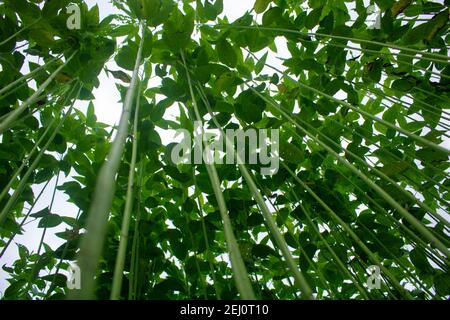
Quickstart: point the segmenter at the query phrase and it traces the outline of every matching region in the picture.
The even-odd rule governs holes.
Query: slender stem
[[[225,238],[230,256],[231,263],[236,286],[241,296],[241,299],[250,300],[254,300],[255,296],[249,278],[247,271],[240,252],[239,247],[234,234],[223,194],[220,185],[218,174],[214,165],[206,164],[207,173],[210,179],[219,208],[224,227]],[[181,50],[181,55],[186,72],[192,101],[197,119],[197,121],[201,121],[201,117],[198,108],[193,89],[191,80],[184,56],[183,52]],[[202,133],[202,137],[205,139],[203,132],[203,126],[201,127]]]
[[[203,295],[205,300],[208,300],[207,289],[205,280],[201,272],[197,256],[198,255],[197,251],[194,250],[194,258],[195,264],[199,278],[203,288]],[[185,216],[186,225],[189,236],[191,243],[195,243],[194,238],[192,232],[190,228],[190,220],[188,216],[190,214],[186,212],[186,213],[182,214]],[[189,283],[186,271],[186,259],[184,259],[183,264],[183,268],[185,276],[185,284],[188,292],[188,296],[191,296]],[[187,194],[185,194],[185,197],[187,197]]]
[[[374,190],[395,209],[425,237],[432,243],[445,255],[450,258],[450,253],[446,246],[444,245],[418,220],[406,210],[396,201],[380,187],[350,163],[339,155],[331,148],[318,139],[312,134],[301,126],[295,121],[280,107],[255,90],[254,91],[255,93],[267,102],[274,106],[282,115],[308,136],[322,147],[329,153],[333,155],[337,160],[343,164],[355,174],[359,177]]]
[[[305,214],[311,226],[315,232],[319,237],[335,260],[342,271],[350,278],[357,288],[363,297],[363,298],[368,299],[368,294],[358,279],[352,274],[339,257],[331,247],[326,239],[322,235],[319,230],[314,224],[311,218],[309,212],[305,208],[301,202],[299,202],[300,207]],[[296,194],[294,190],[295,197]]]
[[[37,23],[41,20],[43,19],[41,17],[39,18],[28,25],[24,27],[23,27],[15,33],[6,39],[4,40],[0,43],[0,47],[7,43],[16,37],[24,31],[25,31]]]
[[[129,287],[128,300],[133,300],[136,296],[135,288],[136,289],[137,276],[138,256],[137,252],[138,248],[139,236],[139,227],[141,216],[141,212],[140,208],[141,198],[142,178],[145,165],[145,157],[141,161],[139,171],[138,189],[137,200],[137,211],[134,229],[131,256],[130,266],[129,281]]]
[[[389,270],[385,268],[379,260],[351,229],[329,206],[310,188],[296,175],[292,171],[289,167],[282,162],[282,165],[291,175],[310,195],[314,197],[319,204],[324,208],[337,223],[341,225],[344,229],[362,249],[374,263],[378,265],[385,275],[386,275],[390,278],[392,283],[403,295],[409,299],[411,299],[411,297],[407,291],[403,288],[395,277]]]
[[[215,25],[207,25],[210,26],[220,28],[252,29],[264,30],[271,31],[275,31],[298,34],[302,35],[309,36],[327,37],[335,39],[356,42],[381,46],[421,55],[423,60],[426,60],[445,64],[449,63],[450,57],[443,55],[435,53],[425,52],[418,50],[390,43],[386,43],[370,40],[327,34],[311,32],[301,32],[301,31],[282,28],[278,28],[258,26],[247,26],[227,24],[217,24]]]
[[[31,288],[33,284],[32,282],[37,275],[38,277],[38,274],[40,270],[38,270],[38,262],[33,265],[32,271],[28,280],[28,284],[24,292],[28,292],[30,288]],[[56,192],[58,186],[59,180],[60,171],[58,171],[56,178],[55,184],[53,190],[52,196],[49,207],[48,206],[50,214],[52,211],[53,206],[55,198]],[[44,241],[47,230],[47,227],[44,227],[39,244],[37,252],[37,256],[40,256],[40,254]]]
[[[42,157],[49,146],[53,141],[57,133],[58,133],[67,117],[69,116],[72,111],[74,105],[79,94],[81,90],[81,85],[76,96],[73,100],[72,104],[68,110],[62,118],[50,137],[46,143],[42,148],[29,168],[20,181],[18,186],[11,197],[9,198],[7,203],[4,207],[0,213],[0,225],[2,225],[11,209],[14,207],[18,198],[24,189],[30,176],[39,163]],[[69,96],[66,100],[70,98]]]
[[[58,56],[53,58],[46,63],[40,66],[27,74],[22,76],[18,79],[0,89],[0,97],[3,98],[2,95],[9,90],[16,87],[16,85],[23,81],[31,78],[36,74],[53,63],[55,61],[60,58],[62,56]]]
[[[65,259],[69,246],[69,241],[66,241],[61,257],[61,258],[58,264],[55,272],[53,277],[52,278],[49,288],[44,297],[44,300],[48,298],[50,295],[52,291],[55,286],[56,278],[62,265],[64,259]],[[76,218],[76,220],[78,220],[81,213],[81,209],[79,209]]]
[[[116,259],[111,295],[111,300],[118,300],[120,297],[121,289],[122,285],[123,271],[125,263],[126,251],[128,240],[129,229],[134,196],[133,193],[137,154],[137,145],[138,133],[137,129],[139,117],[140,102],[141,84],[139,84],[135,113],[133,128],[132,149],[132,155],[129,172],[125,207],[123,215],[119,247]]]
[[[331,144],[337,148],[342,150],[356,160],[362,164],[366,166],[380,177],[388,182],[403,194],[415,203],[421,208],[428,212],[438,219],[441,222],[448,227],[450,227],[450,222],[448,221],[434,210],[424,203],[418,199],[412,194],[400,186],[393,180],[386,175],[375,167],[371,166],[364,160],[360,157],[351,151],[347,149],[345,149],[340,145],[335,142],[327,136],[310,125],[306,122],[299,118],[298,119],[302,124],[318,134],[320,136],[321,136]]]
[[[21,230],[32,211],[42,195],[51,180],[48,180],[45,184],[44,186],[39,193],[32,205],[28,210],[25,216],[22,220],[19,225],[18,230]],[[10,237],[0,253],[0,260],[14,239],[18,232],[14,232],[11,237]]]
[[[288,232],[294,240],[300,252],[300,254],[304,256],[310,266],[318,276],[320,280],[324,286],[329,292],[331,299],[336,299],[336,295],[339,294],[333,291],[329,283],[325,279],[320,269],[318,269],[310,257],[309,257],[294,233],[289,226],[285,222],[285,226]],[[264,195],[263,198],[266,201],[274,208],[277,215],[280,215],[279,209],[277,207],[270,198],[266,195]],[[263,190],[261,186],[256,180],[255,182],[259,190]],[[318,300],[322,297],[317,296]]]
[[[24,160],[23,160],[21,165],[14,173],[7,185],[5,186],[0,194],[0,202],[1,202],[7,193],[8,193],[17,177],[19,176],[22,171],[28,164],[34,154],[34,153],[42,142],[57,120],[58,118],[56,117],[55,116],[47,126],[43,134],[42,135],[35,144],[30,152]],[[75,90],[75,86],[73,86],[72,91],[69,95],[70,96]]]
[[[262,212],[268,227],[275,241],[275,243],[282,253],[290,270],[293,274],[299,288],[301,288],[303,297],[307,299],[312,299],[312,292],[310,287],[300,270],[299,270],[283,237],[277,227],[272,215],[265,202],[252,177],[244,164],[243,159],[241,159],[239,153],[236,153],[238,166],[254,198]],[[217,128],[219,128],[222,134],[225,138],[228,150],[234,150],[234,144],[227,136],[211,111],[209,103],[203,94],[200,95],[207,109]],[[202,92],[201,87],[198,87],[199,92]],[[189,74],[189,72],[186,68],[187,74]]]
[[[352,180],[348,178],[346,174],[338,167],[334,168],[339,172],[343,179],[347,181],[357,189],[358,189],[363,196],[371,203],[381,212],[395,225],[399,227],[407,233],[411,240],[425,250],[429,250],[427,244],[405,225],[396,219],[390,214],[386,210],[386,209],[376,202],[373,198],[369,196],[365,190],[364,190]],[[435,252],[430,250],[430,258],[438,265],[442,267],[442,264],[436,260],[442,258]],[[325,157],[319,153],[319,155],[323,160]],[[355,197],[359,197],[355,194],[354,195]],[[377,211],[371,210],[375,213]]]
[[[441,151],[445,153],[450,155],[450,150],[442,146],[436,144],[422,137],[416,135],[385,120],[379,118],[363,110],[352,105],[345,101],[340,100],[319,90],[304,84],[299,81],[297,81],[288,75],[287,74],[283,74],[281,70],[270,65],[266,65],[276,71],[281,73],[290,80],[295,82],[302,88],[306,89],[324,97],[328,99],[338,103],[364,116],[380,123],[387,127],[397,131],[411,138],[416,140],[422,144],[430,147],[436,150]]]
[[[96,284],[95,277],[105,238],[106,226],[109,211],[110,211],[115,190],[115,180],[121,160],[126,139],[128,134],[129,120],[137,85],[139,68],[141,64],[142,54],[144,42],[145,23],[141,22],[140,26],[142,36],[135,62],[134,69],[131,82],[126,94],[123,110],[120,120],[117,134],[113,142],[106,161],[102,166],[98,175],[94,193],[89,210],[86,228],[86,232],[81,240],[80,251],[78,258],[79,264],[81,271],[81,290],[73,291],[69,298],[72,299],[89,299],[93,298]]]
[[[209,246],[209,242],[207,234],[205,220],[202,212],[203,202],[202,196],[200,193],[197,197],[199,214],[201,219],[202,226],[202,230],[204,238],[207,258],[211,274],[212,279],[213,279],[216,296],[218,300],[221,300],[221,296],[220,291],[216,277],[213,262],[213,258],[211,255],[210,247]]]
[[[58,67],[46,80],[28,99],[17,108],[12,111],[0,124],[0,134],[2,134],[9,128],[10,128],[13,123],[25,110],[29,106],[34,103],[39,96],[48,86],[53,80],[60,72],[70,62],[77,52],[76,50],[65,62],[65,63]]]

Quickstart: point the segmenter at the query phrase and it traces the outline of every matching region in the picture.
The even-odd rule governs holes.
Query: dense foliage
[[[445,147],[450,128],[449,1],[371,0],[380,10],[379,26],[370,27],[368,1],[282,0],[256,0],[252,11],[231,22],[223,13],[223,0],[112,0],[119,12],[100,21],[97,5],[90,9],[81,0],[0,0],[0,263],[9,276],[3,299],[61,299],[68,298],[133,299],[298,299],[442,299],[450,296],[448,207],[450,200],[449,149]],[[205,128],[280,129],[280,168],[275,175],[260,175],[261,164],[239,165],[174,164],[169,157],[174,144],[163,145],[159,129],[183,129],[193,132],[193,121],[203,121]],[[112,58],[121,69],[107,71],[122,96],[123,110],[120,123],[113,127],[96,121],[93,90],[99,86],[98,77]],[[37,253],[13,240],[31,219],[38,219],[41,240]],[[64,192],[79,209],[77,218],[51,211],[56,192]],[[77,259],[81,270],[82,290],[67,290],[67,269]],[[77,3],[81,11],[81,29],[68,30],[66,6]],[[37,212],[33,208],[43,188],[53,189],[53,198],[46,209]],[[381,288],[369,290],[366,284],[372,264],[380,267]],[[65,241],[59,248],[46,243],[45,234],[63,224],[67,230],[56,235]],[[11,264],[4,261],[5,250],[18,250],[19,258]],[[86,114],[73,107],[76,101],[91,101]],[[167,119],[167,108],[180,110],[177,119]],[[286,46],[289,56],[277,56],[280,46]],[[267,61],[281,61],[280,68]],[[150,85],[158,77],[160,85]]]

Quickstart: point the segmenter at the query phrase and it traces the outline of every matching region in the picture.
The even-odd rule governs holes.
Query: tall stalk
[[[287,166],[283,163],[281,163],[283,166],[291,175],[295,180],[298,183],[325,209],[336,222],[344,228],[344,229],[353,239],[367,255],[372,262],[379,266],[385,275],[390,279],[392,283],[401,294],[406,298],[411,299],[410,295],[401,285],[394,275],[385,267],[383,265],[377,257],[360,239],[347,224],[310,188]]]
[[[0,260],[14,239],[15,237],[25,224],[26,221],[39,200],[43,193],[47,187],[51,180],[48,180],[45,184],[43,188],[41,190],[33,203],[23,218],[18,227],[18,231],[13,233],[12,235],[2,249],[0,253]]]
[[[353,165],[343,158],[327,145],[318,139],[312,134],[301,126],[288,114],[280,107],[255,90],[256,94],[276,108],[282,115],[301,131],[308,136],[336,158],[340,162],[348,168],[348,169],[359,177],[375,191],[387,202],[401,214],[407,221],[413,225],[415,229],[419,232],[432,243],[446,256],[450,259],[450,253],[447,247],[440,241],[416,218],[406,210],[395,200],[381,188]]]
[[[231,263],[236,286],[240,294],[242,299],[248,300],[250,299],[254,300],[255,296],[250,282],[249,277],[238,246],[232,227],[223,193],[220,186],[220,182],[216,168],[213,164],[205,164],[213,189],[216,198],[223,223],[226,242],[230,256]],[[182,50],[181,55],[186,72],[190,93],[197,121],[201,121],[201,117],[198,109],[189,72]],[[203,125],[201,128],[203,138],[205,139],[203,132]]]
[[[55,287],[56,278],[61,268],[69,248],[69,241],[67,241],[64,246],[62,254],[59,262],[52,278],[51,283],[44,297],[44,300],[48,298]],[[81,209],[79,209],[77,215],[75,219],[78,220],[81,213]]]
[[[450,155],[450,150],[440,145],[434,143],[422,137],[408,131],[393,124],[392,123],[373,115],[361,109],[356,107],[345,101],[340,100],[317,89],[310,86],[306,85],[301,82],[294,79],[277,68],[267,64],[266,65],[270,68],[282,74],[291,81],[296,82],[300,87],[308,90],[326,98],[342,105],[364,116],[382,124],[386,127],[392,129],[401,133],[417,141],[422,144],[432,148]]]
[[[42,18],[40,17],[31,23],[26,26],[23,27],[12,35],[6,39],[1,42],[0,43],[0,47],[7,43],[16,37],[23,32],[27,30],[34,25],[39,22]]]
[[[438,63],[449,64],[450,57],[440,54],[436,53],[424,52],[419,50],[406,47],[390,43],[376,41],[357,38],[336,35],[330,34],[326,34],[314,32],[301,32],[301,31],[283,28],[267,27],[256,25],[258,26],[249,26],[226,24],[217,24],[212,27],[221,28],[251,29],[271,31],[276,31],[289,33],[298,34],[306,36],[316,36],[324,38],[329,38],[367,44],[372,45],[380,46],[412,53],[422,55],[421,59]]]
[[[136,101],[136,106],[133,126],[132,149],[132,155],[129,172],[125,207],[123,215],[123,219],[121,228],[119,248],[117,254],[114,272],[112,288],[110,300],[119,300],[122,286],[123,272],[125,261],[129,229],[134,196],[133,193],[134,184],[136,168],[137,150],[137,145],[138,133],[137,129],[139,116],[140,102],[141,85],[139,85],[138,93]]]
[[[129,278],[129,285],[128,300],[132,300],[136,298],[136,290],[138,264],[139,236],[139,228],[141,216],[141,195],[143,172],[145,167],[146,159],[142,158],[140,163],[139,170],[139,174],[137,188],[138,189],[137,200],[136,216],[134,228],[133,239],[131,251],[131,256]]]
[[[207,234],[205,220],[203,214],[202,207],[203,209],[203,202],[202,195],[198,194],[197,198],[198,204],[198,210],[200,217],[202,226],[202,230],[205,243],[206,252],[206,256],[210,270],[212,279],[213,279],[214,287],[216,294],[216,298],[221,301],[221,296],[220,291],[215,273],[214,264],[213,266],[214,260],[209,247],[209,242]]]
[[[363,298],[368,299],[368,292],[364,288],[360,281],[351,273],[348,267],[346,267],[342,261],[328,243],[328,242],[323,236],[318,228],[314,224],[311,218],[309,213],[303,205],[299,200],[296,194],[295,190],[293,190],[293,193],[302,210],[305,214],[311,227],[321,240],[324,244],[337,263],[340,269],[349,277],[360,292]]]
[[[450,222],[427,205],[418,199],[412,194],[400,186],[392,179],[379,170],[374,166],[369,165],[366,161],[351,151],[345,149],[340,145],[335,142],[327,136],[310,125],[306,122],[299,118],[298,121],[302,123],[306,127],[311,128],[309,129],[321,136],[332,145],[337,148],[341,149],[363,165],[366,165],[369,169],[375,173],[380,177],[388,182],[398,190],[421,208],[428,212],[431,215],[448,227],[450,227]]]
[[[22,76],[18,79],[12,82],[4,87],[0,89],[0,97],[3,98],[2,95],[12,88],[14,88],[21,82],[34,77],[34,75],[38,73],[42,70],[50,65],[55,61],[62,57],[60,56],[56,56],[58,57],[54,57],[50,60],[44,64],[33,70],[27,74]]]
[[[0,134],[3,134],[5,130],[11,127],[13,123],[26,109],[28,107],[35,102],[40,95],[60,72],[70,62],[77,52],[76,50],[65,62],[65,63],[58,67],[34,93],[23,103],[17,108],[12,111],[0,124]]]
[[[38,262],[33,265],[32,271],[28,280],[28,284],[27,286],[26,293],[32,287],[34,278],[37,277],[40,270],[38,270]],[[48,208],[50,213],[52,210],[55,198],[56,192],[58,186],[59,180],[60,171],[58,171],[51,199],[50,204]],[[42,248],[47,230],[47,227],[44,227],[38,247],[36,255],[39,256]]]
[[[71,113],[76,100],[79,95],[81,89],[81,85],[77,94],[74,98],[72,104],[68,110],[62,118],[54,130],[52,134],[48,139],[46,143],[42,148],[20,181],[17,188],[15,190],[0,213],[0,225],[3,224],[8,214],[14,206],[18,198],[23,191],[27,183],[29,178],[39,163],[42,157],[50,145],[61,128],[64,122]],[[66,100],[70,98],[69,96]]]
[[[33,156],[35,152],[46,136],[58,119],[57,117],[54,117],[51,121],[47,126],[47,127],[41,136],[35,144],[18,169],[16,170],[6,186],[5,186],[0,194],[0,203],[9,191],[14,182],[26,166]],[[70,97],[72,94],[75,90],[76,86],[74,85],[69,95]],[[62,108],[64,107],[63,105]]]
[[[121,116],[116,136],[113,142],[106,161],[102,166],[99,172],[93,197],[91,201],[86,228],[86,232],[82,238],[78,260],[81,272],[81,289],[78,291],[73,291],[69,298],[90,299],[95,298],[95,278],[105,238],[106,226],[115,191],[115,180],[122,157],[124,147],[128,133],[129,121],[134,98],[136,94],[136,88],[139,75],[138,74],[141,63],[144,40],[144,35],[146,24],[141,21],[140,26],[141,38],[130,85],[127,91]]]
[[[244,164],[243,159],[240,158],[239,153],[236,152],[236,157],[240,171],[261,211],[271,234],[274,239],[276,245],[282,253],[288,267],[293,274],[294,277],[298,286],[302,291],[302,296],[307,299],[312,298],[312,291],[304,276],[298,268],[286,243],[286,242],[280,232],[272,215],[265,202],[261,193],[257,187],[251,175]],[[211,111],[209,103],[205,97],[202,88],[198,87],[201,97],[210,115],[216,126],[221,132],[221,133],[225,138],[227,149],[234,150],[234,144],[227,136]],[[186,68],[187,73],[189,72]]]

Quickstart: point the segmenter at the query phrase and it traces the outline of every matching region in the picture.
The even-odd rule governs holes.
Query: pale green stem
[[[40,270],[38,270],[38,262],[33,265],[32,271],[28,280],[28,282],[27,286],[25,290],[27,293],[33,285],[32,281],[38,276]],[[58,171],[53,191],[52,196],[49,207],[48,206],[50,214],[52,211],[53,206],[55,198],[56,192],[58,186],[59,180],[60,171]],[[44,227],[41,237],[36,255],[39,256],[42,248],[47,230],[47,227]]]
[[[313,261],[309,258],[295,234],[287,224],[285,224],[287,231],[291,236],[294,240],[300,252],[300,257],[302,254],[307,261],[309,265],[314,271],[318,276],[320,280],[324,286],[329,292],[331,300],[332,299],[336,299],[336,294],[338,293],[333,292],[333,291],[330,285],[325,279],[322,272],[316,266]],[[265,195],[265,196],[262,197],[274,208],[277,215],[281,215],[280,214],[279,210],[270,198]],[[262,189],[260,184],[256,183],[260,191]],[[317,296],[318,301],[321,297]]]
[[[225,200],[220,185],[220,181],[215,166],[207,164],[205,166],[213,188],[214,194],[215,194],[224,227],[225,238],[230,256],[230,259],[233,271],[233,275],[237,289],[240,294],[242,299],[247,300],[254,300],[255,296],[249,278],[247,271],[240,252],[238,244],[234,235]],[[199,112],[192,86],[191,80],[184,56],[183,52],[180,53],[185,67],[191,96],[197,121],[201,121],[201,117]],[[206,137],[202,134],[203,138]],[[203,127],[201,129],[203,132]]]
[[[22,220],[19,225],[18,230],[21,230],[32,211],[42,195],[51,180],[48,180],[45,184],[44,186],[39,193],[35,200],[31,206],[28,210],[25,216]],[[14,232],[11,237],[10,237],[0,253],[0,260],[14,239],[18,232]]]
[[[336,158],[340,162],[346,166],[350,170],[359,177],[381,196],[386,201],[394,208],[426,238],[432,243],[446,256],[450,258],[450,253],[446,246],[441,243],[425,226],[399,204],[394,199],[375,183],[350,163],[339,155],[331,148],[318,139],[312,134],[301,126],[295,121],[280,107],[255,90],[253,89],[256,94],[276,108],[282,115],[308,136]]]
[[[32,77],[43,69],[47,67],[55,61],[61,57],[62,56],[58,56],[53,58],[46,63],[40,66],[32,71],[9,84],[4,87],[0,89],[0,98],[6,92],[12,88],[15,88],[17,84]]]
[[[400,292],[409,299],[411,299],[411,297],[407,291],[402,287],[396,278],[392,274],[388,269],[386,269],[376,256],[369,249],[343,220],[322,200],[314,191],[310,188],[287,166],[283,163],[281,163],[283,166],[300,185],[327,211],[333,219],[341,225],[344,229],[353,239],[361,248],[367,255],[372,262],[378,265],[385,275],[390,279],[392,283],[396,288]]]
[[[217,24],[212,27],[225,28],[250,29],[264,30],[271,31],[277,31],[297,34],[311,36],[327,37],[335,39],[368,44],[372,45],[376,45],[389,48],[422,55],[422,59],[439,63],[449,64],[450,57],[441,54],[425,52],[418,50],[390,43],[386,43],[375,41],[335,35],[319,33],[309,32],[302,32],[300,31],[282,28],[277,28],[258,26],[242,26],[227,24]]]
[[[443,268],[441,262],[436,259],[441,258],[434,252],[429,249],[427,244],[405,225],[396,219],[390,214],[379,204],[372,198],[368,195],[367,195],[365,191],[353,181],[346,176],[337,166],[336,170],[340,173],[342,177],[357,189],[363,194],[365,194],[365,196],[369,201],[371,203],[386,216],[389,220],[402,229],[408,234],[413,242],[415,241],[417,246],[418,245],[425,250],[430,250],[429,256],[435,263]],[[325,157],[319,154],[323,160]],[[356,193],[354,196],[357,197]]]
[[[28,179],[39,163],[41,159],[48,147],[53,141],[56,135],[61,128],[65,120],[71,112],[81,89],[81,86],[75,98],[74,98],[71,106],[61,120],[46,143],[42,148],[29,168],[20,181],[18,186],[11,197],[9,198],[7,203],[0,213],[0,225],[3,224],[8,214],[15,204],[17,199],[20,195],[25,187]]]
[[[215,273],[213,262],[213,258],[211,254],[206,228],[204,217],[202,211],[203,203],[202,196],[200,193],[197,198],[199,207],[199,213],[201,220],[202,226],[202,230],[204,237],[206,252],[208,262],[211,274],[212,279],[213,279],[216,296],[218,300],[221,300],[221,296],[220,291],[217,284],[218,283],[216,278]]]
[[[29,106],[34,103],[39,96],[48,86],[64,67],[70,62],[77,52],[74,52],[65,62],[65,63],[58,67],[34,93],[23,103],[17,108],[12,111],[0,124],[0,134],[2,134],[9,128],[10,128],[13,123],[25,110]]]
[[[25,31],[31,27],[32,26],[39,22],[42,18],[38,18],[38,19],[28,25],[24,27],[23,27],[15,33],[6,39],[4,40],[0,43],[0,47],[7,43],[16,37],[24,31]]]
[[[14,173],[7,185],[5,186],[0,195],[0,202],[2,201],[5,196],[9,191],[15,180],[20,174],[25,167],[26,167],[40,144],[41,144],[45,137],[53,126],[54,124],[57,120],[56,116],[55,118],[51,119],[53,120],[47,125],[47,127],[42,135],[39,139],[35,144],[30,152],[24,160],[23,160],[21,165]],[[73,86],[72,90],[69,96],[74,92],[75,88],[75,86]]]
[[[293,274],[299,288],[301,288],[303,297],[307,299],[312,299],[312,291],[303,275],[299,269],[287,245],[276,224],[270,211],[267,207],[261,194],[246,167],[243,163],[243,159],[240,158],[239,153],[236,153],[236,155],[238,166],[243,176],[249,187],[250,191],[262,212],[268,227],[275,241],[275,243],[280,250],[289,268]],[[228,150],[234,150],[234,144],[227,136],[211,111],[209,103],[202,93],[201,97],[207,109],[217,128],[219,128],[225,139]],[[202,92],[200,87],[198,92]],[[187,75],[189,72],[186,68]]]
[[[390,250],[378,239],[377,235],[362,223],[359,223],[365,231],[365,232],[371,236],[374,241],[375,242],[383,248],[392,258],[395,262],[397,264],[406,272],[407,276],[409,276],[409,280],[418,288],[422,288],[431,298],[433,295],[426,287],[422,282],[421,280],[416,278],[404,263]]]
[[[132,300],[135,299],[136,293],[135,291],[137,278],[136,274],[138,262],[137,257],[137,252],[139,237],[139,226],[141,215],[140,207],[141,199],[142,178],[144,169],[145,158],[141,160],[139,171],[139,175],[138,188],[139,192],[137,196],[137,211],[133,237],[131,256],[130,266],[129,281],[129,287],[128,300]]]
[[[133,192],[134,184],[137,153],[137,141],[138,133],[137,129],[139,117],[141,84],[139,85],[133,126],[132,155],[129,172],[127,190],[125,206],[121,230],[119,247],[116,259],[111,295],[111,300],[119,300],[122,286],[123,272],[125,261],[127,244],[128,242],[130,221],[133,204]]]
[[[141,40],[136,58],[131,82],[126,94],[123,110],[120,120],[117,134],[113,142],[107,158],[100,170],[98,175],[94,194],[92,198],[87,220],[86,231],[81,241],[80,250],[78,257],[79,266],[81,271],[81,290],[73,291],[68,299],[91,299],[95,297],[95,292],[97,268],[102,252],[105,239],[106,226],[115,191],[115,180],[122,157],[124,147],[128,133],[129,121],[137,84],[139,67],[141,62],[144,40],[145,23],[141,22]]]
[[[424,203],[419,200],[412,194],[400,186],[392,179],[376,168],[367,163],[367,162],[357,155],[349,150],[345,149],[340,145],[335,142],[327,136],[299,118],[298,120],[303,124],[321,136],[330,143],[337,148],[341,149],[362,164],[366,166],[380,177],[387,181],[398,190],[415,203],[421,208],[430,213],[434,217],[448,227],[450,227],[450,223],[443,217],[434,210]]]
[[[55,284],[56,278],[62,265],[64,259],[65,259],[69,246],[69,242],[68,240],[65,244],[61,257],[61,258],[58,264],[53,277],[52,278],[50,286],[44,297],[44,300],[47,299],[52,291],[53,288],[55,288]],[[81,213],[81,209],[79,209],[76,218],[76,220],[78,220]]]
[[[450,155],[450,150],[442,146],[436,144],[422,137],[416,135],[385,120],[381,119],[346,102],[329,95],[319,90],[304,84],[299,81],[297,81],[285,73],[284,76],[292,81],[296,82],[299,86],[303,88],[311,91],[328,99],[338,103],[364,116],[380,123],[387,127],[397,131],[415,140],[436,150],[441,151],[445,153]],[[278,69],[269,65],[266,65],[278,72],[283,73]]]
[[[357,288],[361,294],[363,298],[368,299],[368,296],[365,289],[354,275],[347,268],[339,257],[331,247],[326,239],[322,235],[319,230],[314,224],[308,212],[303,205],[298,199],[294,190],[294,194],[297,199],[302,210],[305,214],[311,226],[315,232],[319,237],[335,260],[342,271],[350,278]]]

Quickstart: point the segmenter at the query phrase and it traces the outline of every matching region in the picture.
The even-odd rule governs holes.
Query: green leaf
[[[163,34],[162,39],[168,46],[172,51],[178,54],[180,49],[184,49],[188,45],[191,40],[191,35],[193,31],[194,27],[194,21],[192,13],[184,15],[177,9],[172,12],[172,13],[169,19],[165,22],[163,30]]]
[[[416,158],[421,160],[425,162],[432,163],[437,163],[445,161],[448,161],[448,155],[444,152],[440,150],[437,150],[433,148],[429,147],[425,147],[415,152],[417,153],[416,154]]]
[[[423,250],[419,248],[414,248],[410,253],[410,257],[411,261],[416,268],[423,273],[428,273],[432,271],[433,270],[429,262],[428,261],[426,256]]]
[[[280,155],[284,160],[284,161],[297,164],[304,160],[304,155],[303,153],[298,147],[291,143],[286,143],[282,142],[280,145]]]
[[[258,74],[262,71],[265,66],[268,54],[267,51],[258,61],[255,66],[255,73]]]
[[[31,214],[30,213],[30,217],[35,218],[40,218],[50,215],[50,212],[48,207],[47,207],[43,209],[38,212]]]
[[[262,119],[262,112],[264,111],[266,104],[264,100],[253,92],[250,88],[249,90],[244,91],[240,94],[236,100],[235,111],[237,117],[248,123],[257,122]]]
[[[90,102],[87,110],[86,121],[87,126],[94,128],[97,121],[97,118],[95,114],[95,110],[94,106],[92,102]]]
[[[320,7],[315,9],[314,9],[310,12],[306,18],[305,23],[305,27],[308,29],[312,29],[319,23],[322,12],[322,7]]]
[[[271,256],[278,257],[278,254],[270,247],[266,245],[262,244],[257,244],[252,247],[252,254],[256,257],[264,259],[271,255]]]
[[[183,86],[172,79],[167,77],[162,79],[161,93],[173,100],[178,101],[185,93],[184,89],[185,90]]]
[[[54,285],[58,287],[65,288],[67,284],[67,277],[64,275],[59,273],[57,274],[51,274],[41,277],[42,280],[45,280],[50,282]]]
[[[450,295],[450,275],[447,273],[442,273],[434,276],[434,282],[436,289],[437,293],[442,296],[446,296]]]
[[[395,162],[389,163],[379,170],[389,177],[391,177],[402,173],[410,167],[409,163],[406,161],[397,161],[399,162]]]
[[[237,55],[236,51],[234,49],[226,39],[221,40],[216,46],[216,48],[220,61],[229,66],[233,68],[236,67],[238,58]]]
[[[415,27],[415,28],[408,31],[403,38],[403,41],[405,45],[412,45],[416,44],[422,40],[428,29],[428,28],[427,24],[422,24]]]
[[[406,92],[412,89],[413,85],[410,81],[402,79],[398,79],[400,80],[396,80],[391,84],[391,88],[396,90]]]
[[[39,222],[38,227],[41,228],[52,228],[57,226],[63,222],[61,217],[59,215],[53,214],[49,214],[44,216],[43,216]]]
[[[263,12],[267,9],[268,5],[273,1],[271,0],[256,0],[254,5],[254,9],[257,14],[258,12],[258,14]]]
[[[130,42],[125,46],[121,48],[115,58],[115,60],[118,66],[127,70],[134,70],[135,65],[138,51],[138,48],[136,44],[132,42]]]
[[[232,88],[236,78],[233,72],[225,72],[215,81],[213,90],[215,94],[218,94],[231,88]]]

